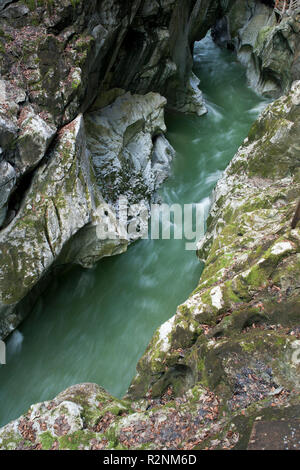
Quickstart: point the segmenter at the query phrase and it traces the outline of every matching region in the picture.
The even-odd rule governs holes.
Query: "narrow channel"
[[[143,240],[131,246],[126,254],[104,260],[93,270],[74,269],[69,274],[56,279],[40,299],[33,312],[17,331],[8,340],[7,365],[0,368],[0,427],[25,412],[31,404],[50,399],[69,386],[83,382],[96,382],[119,398],[125,393],[135,373],[136,363],[144,351],[156,328],[173,315],[177,306],[185,300],[198,283],[202,268],[193,252],[185,250],[185,240]],[[247,134],[250,127],[266,103],[248,87],[244,70],[231,52],[219,49],[208,36],[195,46],[195,73],[199,76],[209,112],[204,118],[174,114],[167,114],[168,138],[176,150],[176,157],[173,163],[171,176],[161,190],[162,200],[168,204],[202,203],[207,212],[209,207],[209,197],[217,181]]]

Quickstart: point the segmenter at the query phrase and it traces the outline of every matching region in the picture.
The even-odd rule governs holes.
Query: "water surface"
[[[0,426],[5,424],[25,412],[31,404],[50,399],[69,386],[83,382],[97,382],[114,395],[120,397],[125,393],[135,373],[136,363],[144,351],[156,328],[174,314],[177,306],[185,300],[198,283],[202,270],[194,252],[185,251],[185,241],[145,240],[132,245],[126,254],[103,260],[92,271],[78,268],[54,281],[38,302],[33,312],[8,341],[7,365],[0,368]],[[172,174],[160,192],[165,203],[202,203],[207,211],[211,192],[226,166],[247,134],[251,124],[265,104],[247,85],[244,71],[231,52],[218,49],[208,37],[195,48],[195,71],[201,80],[201,87],[207,100],[209,112],[204,118],[171,114],[167,115],[168,137],[177,152],[172,168]]]

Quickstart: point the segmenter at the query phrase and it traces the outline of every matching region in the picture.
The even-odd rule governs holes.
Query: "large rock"
[[[130,203],[138,203],[141,199],[150,200],[158,185],[168,176],[167,168],[175,152],[163,136],[166,131],[164,119],[164,110],[166,99],[157,94],[151,93],[144,96],[125,93],[114,101],[113,104],[87,114],[85,120],[87,131],[87,144],[92,157],[98,184],[105,199],[115,203],[121,195],[127,197]],[[159,165],[164,165],[164,176]]]
[[[137,0],[125,3],[119,0],[105,1],[91,1],[53,0],[45,5],[41,2],[2,1],[0,5],[0,135],[1,159],[13,167],[15,175],[13,188],[8,188],[3,169],[0,174],[0,187],[6,187],[2,192],[0,210],[0,228],[8,226],[22,204],[24,189],[36,170],[48,157],[47,152],[58,130],[89,108],[99,94],[102,101],[118,87],[136,94],[145,94],[150,91],[157,92],[166,97],[170,108],[200,115],[206,112],[197,78],[192,73],[193,62],[192,53],[194,42],[202,38],[220,15],[227,11],[233,2],[203,2],[199,0],[184,2],[169,0],[154,2]],[[157,175],[146,186],[156,187],[155,179],[162,181],[166,175],[171,148],[158,135],[155,153]],[[145,140],[145,154],[148,159],[151,143]],[[164,142],[164,150],[158,159],[158,150],[163,148],[158,142]],[[156,172],[151,170],[148,179]],[[145,188],[141,187],[142,194]]]
[[[75,262],[84,266],[89,267],[104,256],[120,253],[126,249],[127,240],[120,239],[119,230],[113,213],[103,200],[95,182],[92,168],[86,147],[83,117],[81,115],[62,129],[52,151],[48,162],[43,163],[35,174],[31,185],[15,218],[0,234],[0,251],[1,255],[0,278],[0,334],[3,338],[18,325],[26,313],[26,309],[22,308],[17,312],[15,308],[48,272],[55,262],[57,266]],[[116,240],[100,240],[97,236],[97,225],[109,224],[116,235]],[[86,245],[82,243],[88,230],[89,241]],[[101,211],[102,206],[106,211]]]
[[[115,88],[121,88],[132,93],[145,94],[150,91],[157,92],[166,97],[170,108],[200,115],[206,112],[199,86],[199,82],[192,72],[193,63],[192,52],[194,42],[202,38],[217,19],[233,2],[209,2],[204,5],[200,0],[181,2],[174,0],[155,2],[136,0],[125,4],[119,0],[100,2],[94,0],[90,2],[65,0],[53,0],[45,5],[18,1],[11,2],[3,1],[0,7],[0,53],[1,57],[0,106],[0,146],[5,160],[14,166],[16,177],[14,190],[18,193],[18,188],[23,186],[23,176],[35,170],[44,158],[57,130],[77,117],[79,112],[86,112],[100,91],[105,95]],[[16,194],[15,200],[22,198],[22,194]],[[10,212],[10,218],[19,207]]]
[[[0,265],[0,335],[4,337],[18,324],[29,309],[22,306],[33,288],[33,293],[56,264],[76,263],[91,267],[99,258],[124,250],[128,241],[113,241],[110,246],[98,241],[97,230],[98,224],[92,201],[100,198],[96,182],[100,185],[106,200],[114,202],[119,195],[125,195],[132,202],[149,201],[158,187],[167,176],[170,162],[174,153],[164,136],[163,108],[167,100],[155,93],[140,97],[136,93],[160,92],[166,96],[169,106],[180,111],[201,114],[205,111],[197,80],[192,73],[192,52],[194,40],[201,38],[224,10],[222,2],[211,2],[204,6],[200,0],[190,0],[184,4],[176,0],[166,0],[159,2],[90,1],[54,0],[45,5],[28,1],[0,2],[0,148],[0,242],[2,255]],[[91,167],[86,156],[81,115],[94,104],[86,122],[101,120],[99,139],[89,139],[97,178],[92,186],[80,173],[81,166]],[[59,155],[66,153],[70,145],[70,160],[60,159]],[[115,225],[114,214],[109,213],[108,225]],[[65,132],[70,133],[70,144],[62,140]],[[120,88],[133,94],[119,97]],[[112,130],[104,123],[105,119],[116,127]],[[61,173],[61,178],[53,176],[55,172]],[[68,175],[66,167],[74,170]],[[74,179],[69,185],[69,176]]]
[[[119,61],[114,64],[112,71],[112,83],[117,86],[136,93],[145,93],[149,91],[156,91],[166,97],[170,108],[183,112],[195,113],[199,115],[205,114],[206,110],[198,84],[192,73],[193,61],[192,53],[194,41],[204,36],[209,28],[211,19],[206,17],[207,11],[201,2],[192,0],[187,2],[179,2],[175,0],[168,0],[161,2],[147,1],[143,4],[125,37],[119,52]],[[204,34],[197,29],[198,34],[192,37],[192,31],[197,21],[202,15],[202,21],[207,20]]]
[[[293,81],[300,79],[299,61],[300,49],[300,15],[284,16],[279,24],[272,8],[257,0],[252,0],[247,2],[236,2],[229,11],[226,16],[218,21],[213,31],[213,37],[219,45],[235,49],[239,60],[246,66],[248,79],[251,85],[260,93],[269,97],[276,98],[289,91]]]
[[[47,147],[53,138],[52,128],[27,109],[21,125],[23,132],[18,138],[20,167],[25,171],[40,162],[31,182],[23,197],[14,217],[6,219],[6,228],[0,232],[0,337],[4,338],[20,323],[29,310],[32,302],[46,284],[46,278],[50,276],[54,268],[70,264],[78,264],[87,268],[94,266],[101,258],[122,253],[126,250],[128,243],[141,237],[143,232],[134,231],[129,235],[124,221],[116,218],[117,212],[113,206],[122,195],[131,204],[141,203],[141,208],[136,208],[128,220],[132,226],[134,221],[138,222],[143,217],[148,217],[149,203],[158,187],[167,176],[174,151],[163,134],[166,130],[164,119],[164,109],[166,99],[157,94],[133,95],[118,90],[106,96],[106,101],[101,97],[93,106],[98,109],[79,117],[61,129],[46,159],[41,162],[42,149]],[[7,201],[15,181],[14,168],[4,160],[0,164],[1,175],[5,184],[1,187],[0,208],[3,207],[2,219],[6,214]],[[112,100],[112,105],[101,107],[106,102]],[[122,95],[115,100],[115,93]],[[84,122],[87,126],[87,138]]]
[[[56,133],[56,127],[48,124],[38,115],[34,113],[33,109],[30,107],[23,107],[19,122],[20,129],[17,140],[17,150],[15,160],[15,164],[21,174],[23,174],[34,169],[45,155]]]
[[[37,114],[41,113],[57,126],[63,125],[75,118],[77,113],[87,109],[101,89],[120,87],[135,93],[143,94],[152,91],[165,95],[176,108],[176,102],[173,98],[175,84],[183,89],[190,81],[192,74],[192,51],[194,41],[203,37],[222,11],[221,2],[209,2],[204,6],[200,0],[190,0],[184,3],[177,0],[165,0],[161,2],[143,2],[136,0],[125,4],[119,0],[99,2],[94,0],[88,3],[81,0],[74,2],[70,0],[59,1],[55,0],[48,3],[47,8],[39,4],[33,8],[32,2],[16,2],[6,7],[0,15],[0,53],[2,58],[0,70],[2,78],[20,87],[27,93],[31,103]],[[199,90],[188,88],[184,94],[193,105],[188,109],[192,112],[203,113],[203,104]],[[18,11],[20,15],[14,18],[13,11]],[[181,109],[184,97],[180,97]]]
[[[206,385],[229,403],[232,409],[250,405],[275,389],[282,387],[288,391],[299,390],[299,332],[300,238],[299,229],[291,230],[291,221],[296,207],[300,189],[299,171],[300,163],[299,117],[300,109],[300,82],[295,82],[290,94],[268,106],[251,130],[249,135],[217,185],[208,222],[208,232],[198,247],[198,255],[205,263],[205,268],[199,285],[188,300],[178,308],[176,315],[158,329],[137,367],[138,373],[129,390],[129,398],[161,397],[169,386],[178,396],[200,381],[201,385]],[[249,388],[243,377],[249,373],[257,378],[249,380]],[[240,391],[245,384],[245,393]]]

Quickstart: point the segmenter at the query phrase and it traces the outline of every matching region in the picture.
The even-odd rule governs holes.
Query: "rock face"
[[[87,268],[91,267],[103,257],[116,255],[125,251],[129,242],[137,237],[130,237],[116,218],[112,206],[120,196],[125,196],[131,204],[149,200],[167,175],[174,151],[163,135],[165,131],[164,114],[165,98],[151,92],[144,96],[125,93],[111,105],[87,114],[85,118],[81,115],[60,130],[51,151],[35,172],[18,212],[8,226],[0,232],[0,333],[3,339],[21,322],[28,310],[22,302],[29,293],[34,300],[34,288],[38,289],[39,283],[55,269],[65,265],[75,263]],[[41,126],[40,133],[32,131],[31,126],[33,118],[29,115],[26,129],[30,129],[23,139],[29,139],[31,146],[31,155],[34,159],[35,150],[46,145],[47,127]],[[13,167],[3,160],[1,168],[6,177],[3,195],[12,190],[14,179]],[[111,235],[106,239],[98,234],[104,230]],[[88,129],[86,138],[84,119]],[[35,139],[38,145],[33,145]]]
[[[0,430],[0,449],[112,449],[204,449],[259,448],[255,437],[261,428],[270,430],[270,422],[279,422],[276,439],[283,448],[289,448],[289,444],[280,433],[280,429],[296,429],[300,408],[299,394],[300,340],[299,309],[300,261],[300,227],[291,230],[290,226],[297,203],[300,187],[300,128],[300,81],[294,83],[290,93],[269,105],[252,128],[215,190],[206,236],[198,245],[198,255],[206,264],[198,287],[184,304],[178,307],[176,315],[158,329],[137,368],[138,372],[124,401],[115,400],[96,385],[86,384],[73,387],[49,402],[32,406],[28,413]],[[266,437],[263,445],[268,446]]]
[[[202,38],[219,17],[223,15],[233,2],[189,0],[185,3],[177,0],[123,2],[119,0],[50,0],[0,1],[0,250],[0,338],[4,338],[22,320],[30,305],[27,297],[41,280],[45,280],[53,267],[68,263],[77,263],[88,267],[101,258],[125,250],[127,242],[116,228],[112,230],[119,242],[109,247],[95,241],[97,230],[106,221],[97,219],[97,210],[105,201],[113,204],[119,195],[125,195],[131,202],[148,201],[168,174],[170,161],[174,153],[164,136],[163,108],[167,103],[170,108],[200,115],[206,112],[196,78],[192,72],[192,52],[194,41]],[[61,140],[65,132],[70,133],[70,144]],[[114,216],[109,209],[109,223],[115,228]],[[87,150],[84,121],[88,129]],[[72,168],[72,183],[66,168]]]
[[[234,364],[226,364],[226,351],[238,349],[241,362],[245,353],[249,364],[263,361],[276,371],[278,383],[299,387],[299,378],[292,360],[293,348],[299,346],[296,333],[289,335],[299,324],[299,296],[297,292],[299,281],[299,239],[298,228],[291,230],[291,223],[299,194],[299,140],[300,82],[294,82],[291,93],[269,105],[252,128],[248,137],[230,164],[215,190],[205,238],[199,242],[198,255],[206,264],[199,286],[187,301],[179,307],[176,315],[158,330],[138,366],[138,373],[129,391],[129,395],[135,397],[146,396],[150,389],[159,396],[173,381],[178,391],[184,389],[200,377],[210,385],[226,390],[231,400],[234,389],[233,373]],[[178,367],[183,371],[182,380],[176,379]],[[209,357],[220,358],[213,364]],[[281,346],[274,357],[276,346]],[[252,358],[248,353],[253,350]]]
[[[293,80],[300,80],[300,69],[299,65],[300,49],[300,15],[286,16],[279,23],[272,9],[257,0],[252,0],[245,2],[236,2],[225,17],[218,22],[213,32],[214,38],[220,45],[235,49],[239,59],[247,68],[247,73],[250,84],[260,93],[270,97],[276,98],[289,91]]]
[[[218,2],[210,2],[205,8],[200,1],[190,0],[184,3],[174,0],[155,2],[137,0],[125,4],[119,0],[101,1],[40,1],[36,3],[29,1],[2,2],[0,13],[0,46],[1,62],[0,101],[0,141],[3,157],[14,166],[17,180],[25,173],[34,169],[45,154],[57,129],[75,119],[78,114],[87,110],[101,89],[108,91],[117,87],[135,93],[144,94],[150,91],[157,92],[166,97],[170,107],[184,111],[202,114],[205,110],[196,78],[192,74],[192,49],[194,40],[202,38],[222,10]],[[28,148],[35,148],[31,155]]]
[[[138,203],[142,199],[149,200],[157,187],[168,175],[169,166],[174,155],[174,150],[162,135],[167,131],[164,121],[164,107],[167,100],[158,94],[151,93],[144,95],[134,95],[120,91],[118,92],[123,94],[110,105],[99,110],[86,114],[85,119],[88,147],[91,154],[98,184],[105,199],[113,203],[121,196],[126,196],[131,204]]]
[[[118,1],[5,1],[0,1],[0,148],[0,337],[5,338],[22,320],[30,302],[52,271],[72,262],[89,268],[101,258],[123,252],[130,241],[119,225],[112,209],[118,196],[125,195],[132,202],[148,201],[167,174],[173,152],[164,136],[163,110],[167,99],[169,108],[200,114],[205,112],[197,80],[192,72],[192,45],[220,18],[214,33],[216,40],[237,50],[239,58],[247,66],[250,82],[265,95],[276,96],[290,88],[293,80],[299,78],[299,18],[286,18],[277,26],[273,12],[260,2],[176,0],[122,2]],[[137,373],[124,400],[116,400],[95,384],[73,386],[51,401],[32,406],[28,413],[0,430],[0,449],[142,449],[247,448],[254,420],[262,421],[264,430],[276,419],[285,430],[300,411],[299,353],[300,349],[299,303],[300,271],[300,228],[289,229],[300,191],[300,81],[294,83],[289,94],[270,104],[255,124],[215,189],[206,237],[199,244],[197,253],[206,266],[198,287],[170,320],[159,328],[137,367]],[[98,235],[104,227],[116,236],[113,240],[101,239]],[[255,424],[252,436],[261,428]]]
[[[116,241],[98,241],[96,234],[97,226],[107,222],[113,226],[112,231],[118,232],[117,222],[98,190],[86,147],[83,117],[81,115],[68,125],[62,128],[47,162],[43,163],[35,173],[29,189],[18,213],[9,226],[0,232],[0,250],[1,256],[0,279],[0,333],[4,337],[20,323],[24,314],[24,308],[14,309],[20,302],[48,272],[55,262],[57,266],[73,261],[88,268],[102,257],[125,251],[127,242],[117,237]],[[83,243],[84,234],[87,229],[89,234],[89,245]],[[101,215],[102,206],[106,211],[108,216]]]

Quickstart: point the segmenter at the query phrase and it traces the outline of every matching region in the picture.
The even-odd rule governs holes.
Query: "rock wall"
[[[219,389],[231,399],[234,395],[234,376],[238,371],[231,372],[229,351],[238,351],[237,358],[250,362],[262,361],[276,369],[278,384],[285,386],[290,383],[292,387],[299,387],[296,365],[292,363],[292,342],[299,346],[297,339],[299,324],[299,229],[291,230],[291,223],[299,194],[299,141],[300,81],[294,83],[290,93],[269,105],[252,128],[249,135],[218,183],[215,190],[205,238],[199,242],[198,255],[206,264],[198,287],[172,318],[158,330],[137,368],[138,373],[129,390],[129,397],[145,397],[151,388],[151,394],[160,395],[171,383],[179,394],[200,378],[211,387]],[[177,370],[182,370],[182,378],[178,380]],[[278,353],[271,352],[273,341]],[[253,358],[249,357],[249,351],[253,351]],[[289,334],[296,327],[297,333]]]
[[[250,437],[253,426],[256,431],[260,425],[274,432],[275,426],[284,427],[284,434],[268,443],[269,448],[292,449],[299,446],[296,419],[300,412],[299,352],[300,348],[299,301],[300,273],[300,227],[291,230],[291,223],[297,203],[300,187],[300,81],[293,83],[291,92],[268,106],[257,121],[216,187],[208,224],[208,232],[198,247],[198,255],[205,263],[205,269],[198,286],[185,303],[178,307],[176,315],[158,329],[137,368],[138,372],[124,400],[116,400],[95,384],[83,384],[72,387],[51,401],[32,406],[26,414],[0,430],[0,449],[235,449],[262,448],[263,444]]]
[[[0,111],[1,183],[1,218],[3,218],[12,191],[21,186],[22,178],[34,169],[44,157],[58,129],[75,119],[78,114],[86,111],[99,93],[110,93],[112,89],[121,88],[136,94],[144,94],[150,91],[159,93],[167,98],[169,107],[186,112],[195,112],[199,114],[206,112],[196,78],[192,73],[192,51],[194,41],[202,38],[231,2],[205,2],[193,0],[182,2],[175,0],[122,2],[118,0],[93,0],[89,2],[64,0],[26,0],[2,3],[0,13],[0,52],[1,56]]]
[[[299,155],[300,82],[290,82],[297,77],[298,19],[286,19],[277,26],[267,6],[248,0],[244,8],[235,8],[232,2],[130,2],[65,2],[41,2],[36,10],[31,2],[0,1],[2,67],[0,124],[2,185],[0,194],[2,227],[0,234],[1,266],[0,274],[1,310],[0,332],[4,337],[21,321],[26,311],[23,306],[51,270],[62,264],[75,262],[88,267],[102,257],[122,252],[129,242],[119,230],[112,208],[117,195],[127,194],[132,201],[151,196],[156,187],[166,176],[171,150],[164,137],[163,109],[165,100],[157,91],[169,98],[169,107],[201,113],[200,95],[191,72],[191,46],[229,8],[229,16],[215,30],[216,38],[227,45],[236,47],[258,89],[273,96],[291,87],[290,93],[269,105],[255,124],[215,189],[206,237],[198,245],[198,255],[206,264],[198,287],[170,320],[158,329],[137,367],[137,373],[124,400],[116,400],[95,384],[73,386],[51,401],[32,406],[26,414],[0,430],[0,449],[215,449],[248,448],[253,423],[263,421],[265,425],[279,421],[291,426],[292,418],[299,415],[299,367],[300,327],[299,323],[300,231],[290,227],[300,190]],[[97,229],[105,224],[118,235],[113,242],[98,240]],[[134,180],[139,182],[138,195],[128,190]],[[293,426],[290,438],[282,444],[285,449],[293,443]],[[136,149],[142,142],[144,151],[137,156]],[[29,49],[22,49],[25,39]],[[280,61],[274,59],[280,50]],[[128,70],[124,74],[127,56]]]
[[[196,78],[192,72],[192,51],[194,41],[203,37],[218,17],[223,15],[232,2],[204,2],[197,0],[132,1],[108,0],[24,0],[20,1],[1,1],[0,6],[0,300],[0,338],[4,337],[17,326],[26,313],[42,285],[56,267],[70,263],[90,266],[102,257],[123,251],[130,240],[121,239],[117,227],[114,232],[118,241],[108,248],[95,240],[97,228],[106,221],[97,217],[97,203],[100,211],[104,201],[113,204],[119,195],[125,195],[131,202],[148,201],[167,175],[173,151],[164,136],[163,110],[167,103],[170,108],[200,115],[206,112]],[[62,141],[65,133],[70,134],[70,143]],[[113,214],[109,211],[111,225],[116,225]],[[72,168],[72,183],[66,168]]]
[[[170,164],[174,156],[175,152],[164,136],[166,129],[164,118],[164,107],[167,100],[158,94],[150,93],[143,95],[133,95],[117,88],[119,96],[112,104],[97,110],[97,101],[90,113],[85,115],[85,122],[87,130],[87,140],[88,148],[91,154],[97,182],[100,189],[106,200],[114,203],[122,196],[126,196],[130,204],[138,203],[143,199],[147,202],[155,192],[157,188],[169,174]]]
[[[235,50],[240,61],[247,69],[247,75],[250,83],[259,93],[272,98],[276,98],[288,92],[294,80],[300,80],[300,15],[284,16],[280,22],[271,7],[267,6],[268,2],[263,2],[256,0],[249,0],[245,2],[238,2],[233,5],[228,14],[218,21],[213,31],[213,36],[218,44]]]

